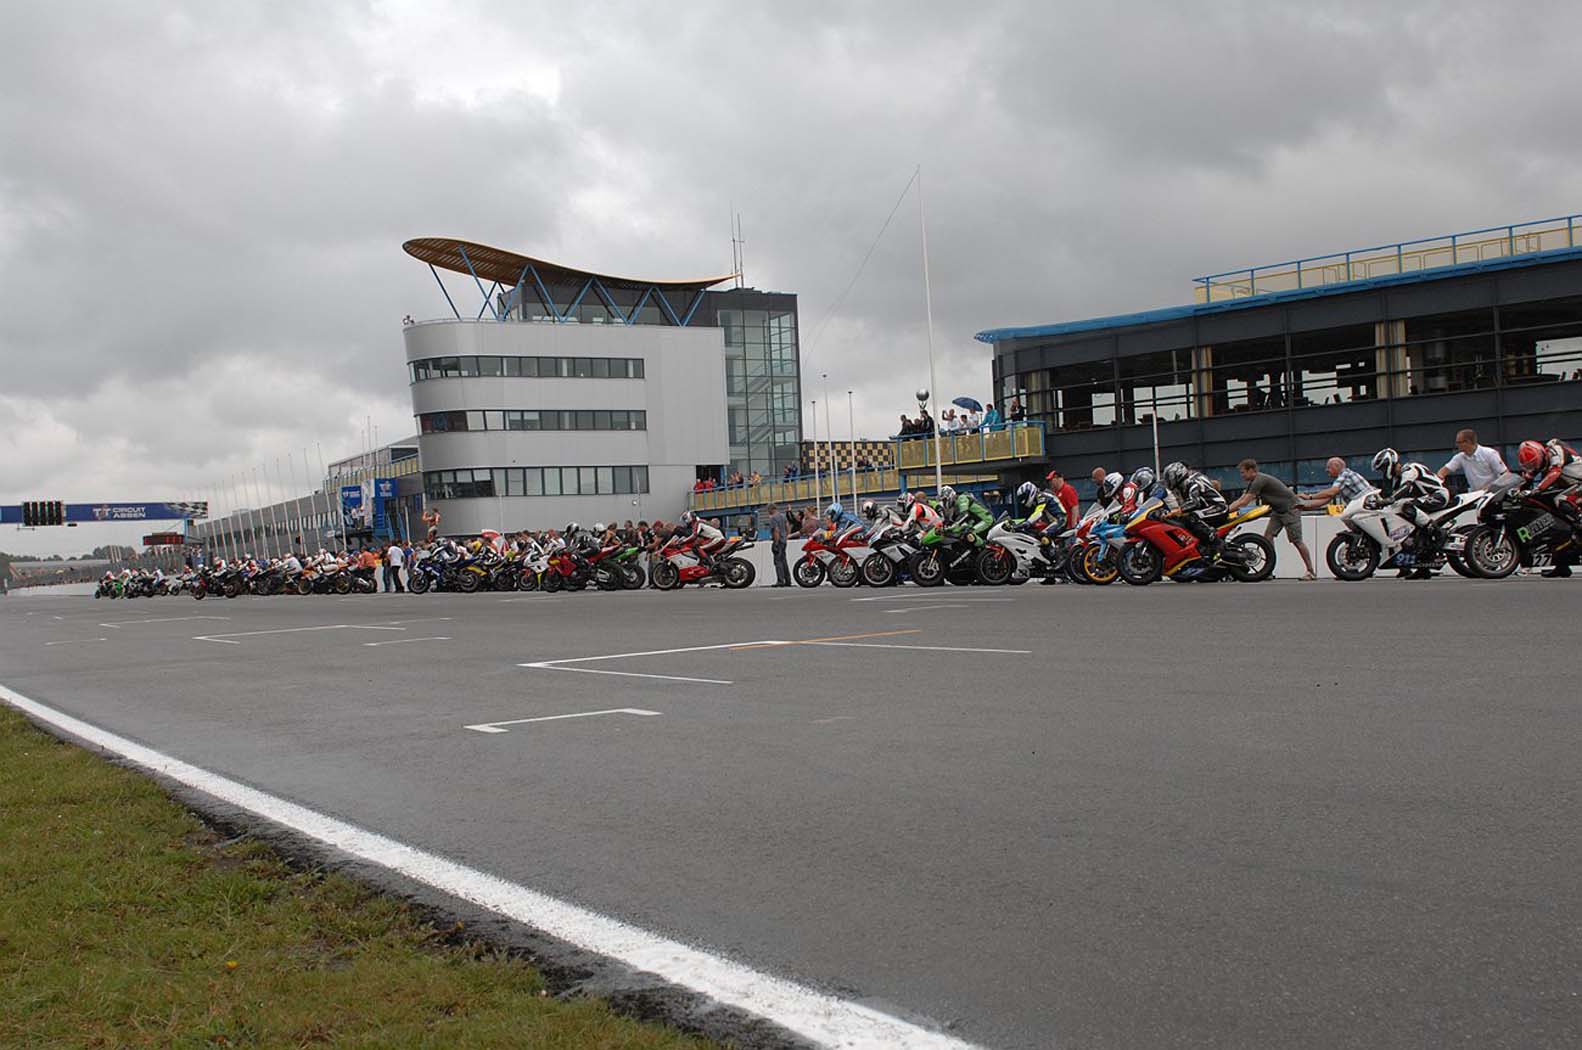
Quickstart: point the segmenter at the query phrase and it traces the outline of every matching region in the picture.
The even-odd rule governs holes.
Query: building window
[[[483,410],[424,413],[418,415],[420,432],[424,434],[466,431],[528,431],[551,430],[606,431],[646,431],[646,410],[542,410]]]
[[[500,377],[545,378],[549,377],[615,379],[642,379],[646,376],[643,359],[621,358],[587,358],[467,356],[424,359],[409,363],[410,382],[447,378]]]
[[[480,468],[424,472],[424,492],[428,499],[492,498],[497,495],[526,496],[646,494],[649,490],[648,467],[623,465],[619,466],[574,467]]]

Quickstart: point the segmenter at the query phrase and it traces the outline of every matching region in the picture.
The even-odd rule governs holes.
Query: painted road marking
[[[914,606],[909,608],[904,608],[885,610],[886,614],[892,615],[896,614],[917,615],[929,611],[953,608],[972,608],[967,603],[943,603],[921,607]]]
[[[972,1044],[881,1012],[869,1006],[835,997],[737,963],[285,800],[133,742],[0,686],[1,700],[87,743],[352,856],[512,919],[571,945],[618,961],[723,1004],[763,1018],[813,1042],[849,1050],[973,1050]]]
[[[445,641],[452,640],[447,636],[432,636],[427,637],[400,639],[378,642],[371,642],[361,643],[366,647],[374,647],[391,645],[396,644],[405,644],[415,642],[438,641]]]
[[[662,712],[633,708],[612,709],[519,719],[468,725],[462,728],[484,733],[498,734],[508,732],[505,726],[616,714],[625,714],[641,716],[657,716]]]
[[[103,623],[98,624],[98,626],[118,629],[123,626],[134,624],[172,622],[198,620],[230,620],[229,616],[207,615],[195,615],[193,616],[143,619]]]
[[[919,633],[920,629],[901,629],[799,641],[771,640],[725,643],[669,649],[562,659],[524,663],[517,665],[526,668],[696,683],[730,685],[735,681],[707,678],[566,666],[566,665],[642,657],[671,655],[679,653],[776,647],[823,642],[832,642]]]
[[[448,622],[453,620],[453,617],[434,617],[394,620],[388,621],[381,621],[382,624],[395,625],[399,625],[422,622]]]
[[[403,627],[356,624],[334,624],[317,626],[225,633],[207,636],[194,636],[193,640],[217,642],[221,644],[242,644],[229,639],[252,636],[347,629],[379,630],[386,631],[405,631]]]
[[[47,642],[43,643],[46,647],[59,645],[74,644],[78,644],[107,641],[107,638],[102,637],[98,638],[61,640]]]
[[[877,648],[922,651],[963,652],[1001,654],[1030,655],[1032,651],[1011,649],[916,645],[873,643],[838,642],[830,641],[809,641],[802,644],[838,647]]]

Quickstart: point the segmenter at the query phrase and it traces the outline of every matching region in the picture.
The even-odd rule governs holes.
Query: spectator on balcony
[[[1003,429],[1003,418],[993,402],[989,402],[987,406],[982,421],[982,427],[985,431]]]
[[[926,408],[920,409],[919,426],[919,433],[924,436],[932,436],[935,432],[935,421]]]
[[[748,482],[750,485],[755,487],[761,484],[762,480],[762,476],[760,472],[756,470],[752,471]]]
[[[982,424],[982,417],[978,411],[972,409],[968,409],[963,412],[961,417],[962,423],[962,429],[965,431],[974,431],[979,429]]]
[[[959,425],[957,415],[953,407],[946,407],[942,413],[941,418],[941,424],[944,433],[951,433],[956,431]]]
[[[1026,411],[1018,399],[1014,399],[1010,402],[1006,416],[1007,420],[1012,423],[1018,423],[1026,421]]]

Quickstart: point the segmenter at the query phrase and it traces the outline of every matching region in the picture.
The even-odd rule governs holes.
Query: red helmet
[[[1517,458],[1519,469],[1522,473],[1530,475],[1537,473],[1547,468],[1549,458],[1548,451],[1543,444],[1535,440],[1530,439],[1522,441],[1519,447]]]

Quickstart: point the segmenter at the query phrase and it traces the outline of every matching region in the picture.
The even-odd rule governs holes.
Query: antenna
[[[736,277],[735,287],[740,289],[745,287],[744,268],[744,243],[741,230],[741,216],[736,212],[733,216],[733,234],[732,238],[733,256],[733,271]]]

